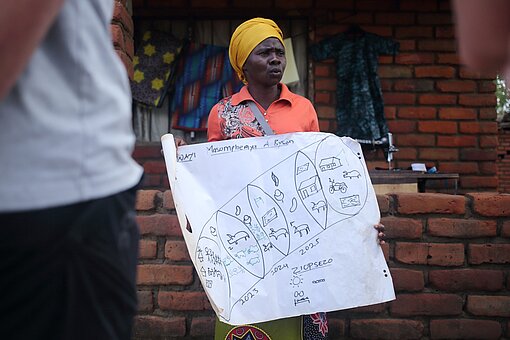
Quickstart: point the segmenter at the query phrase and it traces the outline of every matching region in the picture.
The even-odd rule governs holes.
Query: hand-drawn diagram
[[[192,226],[196,243],[190,249],[194,264],[215,310],[223,321],[236,323],[248,320],[261,321],[261,316],[250,316],[250,302],[262,299],[265,285],[278,280],[290,287],[292,300],[289,305],[296,309],[286,312],[281,315],[298,315],[311,308],[331,308],[306,287],[323,287],[335,284],[327,271],[329,267],[339,264],[343,255],[324,253],[323,245],[344,230],[358,238],[354,230],[345,229],[349,220],[359,223],[356,217],[364,208],[369,199],[373,206],[374,197],[364,161],[359,149],[345,143],[341,138],[327,134],[321,134],[322,138],[298,150],[276,164],[272,164],[234,196],[226,198],[226,202],[201,226]],[[390,276],[388,285],[381,297],[375,297],[375,303],[392,299],[393,293]],[[387,270],[385,263],[379,258],[376,262]],[[388,281],[388,277],[378,271],[377,275]],[[239,317],[239,313],[249,315],[245,317]]]

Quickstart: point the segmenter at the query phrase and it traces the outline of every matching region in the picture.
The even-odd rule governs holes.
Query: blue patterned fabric
[[[377,140],[387,135],[388,129],[384,115],[384,106],[380,82],[377,70],[378,66],[378,56],[385,54],[397,54],[400,44],[388,38],[362,31],[359,35],[340,34],[327,38],[310,48],[312,57],[315,61],[319,61],[333,58],[336,63],[337,87],[336,95],[337,135],[342,136],[347,136],[358,139]]]

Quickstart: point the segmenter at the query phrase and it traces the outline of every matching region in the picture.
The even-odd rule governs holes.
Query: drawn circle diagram
[[[323,191],[330,207],[338,213],[345,215],[355,215],[363,208],[368,196],[368,185],[362,161],[355,152],[348,148],[339,149],[338,147],[333,147],[339,142],[333,140],[340,137],[327,137],[319,143],[316,152],[315,162],[321,183],[325,187]],[[346,152],[343,150],[350,150]]]

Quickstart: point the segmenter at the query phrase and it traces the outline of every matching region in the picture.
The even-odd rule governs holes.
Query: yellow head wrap
[[[272,37],[279,39],[283,46],[283,35],[281,30],[273,20],[262,18],[254,18],[244,22],[237,27],[232,36],[229,47],[229,56],[231,64],[240,79],[246,84],[247,82],[242,69],[243,66],[250,54],[256,46],[266,39]]]

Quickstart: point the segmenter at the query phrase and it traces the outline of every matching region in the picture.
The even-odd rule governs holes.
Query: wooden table
[[[409,170],[370,170],[369,173],[373,185],[380,184],[397,184],[416,183],[418,192],[425,192],[427,181],[434,180],[454,180],[454,193],[457,194],[458,186],[459,174],[455,173],[428,173]]]

